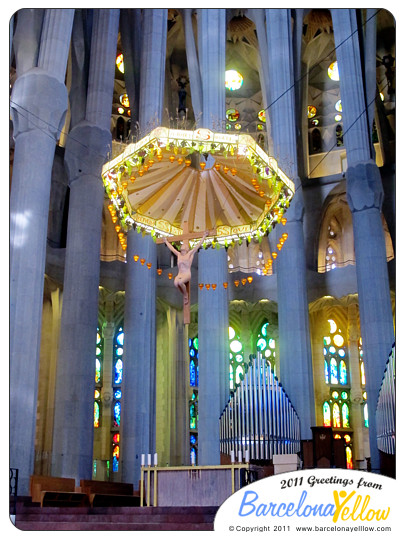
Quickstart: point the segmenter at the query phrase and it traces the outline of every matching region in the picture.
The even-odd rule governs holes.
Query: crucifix
[[[177,258],[178,273],[174,280],[174,284],[183,295],[183,316],[184,324],[190,324],[190,291],[191,269],[193,259],[195,254],[201,246],[206,237],[210,234],[215,235],[215,230],[211,231],[206,231],[202,233],[190,233],[188,227],[188,222],[183,222],[183,234],[170,237],[157,239],[157,243],[165,243],[170,250]],[[189,245],[189,240],[197,238],[201,238],[199,242],[190,250]],[[171,242],[182,241],[180,252],[171,245]]]

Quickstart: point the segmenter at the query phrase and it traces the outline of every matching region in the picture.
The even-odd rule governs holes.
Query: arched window
[[[120,440],[121,412],[122,391],[123,371],[124,334],[123,326],[119,326],[114,335],[113,348],[113,389],[112,412],[112,427],[113,431],[112,436],[112,471],[117,473],[119,469],[120,447]]]
[[[276,376],[276,343],[274,337],[271,335],[269,322],[262,323],[262,325],[256,339],[256,345],[257,349],[265,358],[267,363],[272,369]]]
[[[326,400],[323,405],[323,425],[326,427],[331,427],[331,412],[330,405]]]
[[[331,392],[330,400],[323,403],[323,424],[325,427],[342,428],[350,428],[350,412],[348,400],[350,395],[345,391],[339,392],[335,390]]]
[[[348,386],[348,376],[346,360],[347,350],[346,343],[342,333],[333,319],[329,319],[330,330],[329,335],[323,337],[324,346],[323,350],[324,356],[324,376],[326,384]]]

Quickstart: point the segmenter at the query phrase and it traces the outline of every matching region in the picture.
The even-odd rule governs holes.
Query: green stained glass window
[[[198,350],[198,337],[194,337],[193,339],[189,338],[189,383],[191,387],[198,386],[198,355],[199,357]]]
[[[263,338],[259,338],[257,342],[257,348],[261,351],[262,351],[266,348],[267,344],[266,340]]]
[[[229,346],[229,351],[230,378],[229,380],[230,390],[234,390],[239,381],[240,374],[244,374],[245,367],[244,364],[244,354],[242,341],[236,331],[233,327],[229,326],[228,328]]]
[[[264,323],[261,329],[261,333],[265,338],[267,335],[267,329],[269,325],[269,323],[265,323],[265,325]]]

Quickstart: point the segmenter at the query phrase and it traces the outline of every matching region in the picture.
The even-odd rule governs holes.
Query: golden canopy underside
[[[113,217],[117,215],[123,231],[134,225],[142,227],[152,234],[159,236],[175,236],[187,231],[190,239],[200,237],[205,230],[209,235],[223,238],[254,234],[260,229],[263,235],[278,215],[278,211],[286,208],[294,193],[294,184],[279,168],[274,158],[268,156],[248,134],[234,135],[215,133],[205,129],[193,131],[170,130],[166,128],[156,128],[146,137],[137,143],[128,146],[124,152],[105,165],[102,173],[106,191],[111,200],[109,207]]]
[[[221,164],[221,169],[217,170],[213,167],[207,170],[197,170],[183,162],[180,166],[176,160],[172,164],[167,158],[155,163],[144,175],[128,185],[128,201],[132,211],[132,215],[137,213],[155,220],[164,220],[177,227],[183,229],[183,224],[187,221],[189,232],[199,232],[214,229],[223,225],[233,227],[255,223],[262,214],[267,200],[271,208],[277,202],[277,195],[265,193],[261,197],[251,182],[252,175],[250,163],[245,160],[231,164],[229,159],[217,159],[216,163]],[[231,169],[235,164],[237,172],[234,176],[229,170],[226,174],[223,170],[224,165]]]

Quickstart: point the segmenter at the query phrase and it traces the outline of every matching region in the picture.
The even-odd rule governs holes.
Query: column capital
[[[376,208],[381,211],[384,194],[379,170],[376,164],[371,159],[370,161],[359,163],[357,165],[348,167],[346,172],[347,186],[347,199],[351,212],[355,212],[373,208]]]
[[[66,86],[58,80],[55,76],[40,68],[33,68],[18,77],[14,85],[11,97],[11,115],[13,123],[14,138],[16,138],[22,133],[39,130],[44,132],[57,140],[63,127],[67,110],[68,99]]]
[[[85,120],[77,124],[70,132],[66,140],[65,162],[70,183],[84,175],[95,176],[99,177],[102,167],[106,160],[108,153],[111,149],[112,136],[110,131]]]

